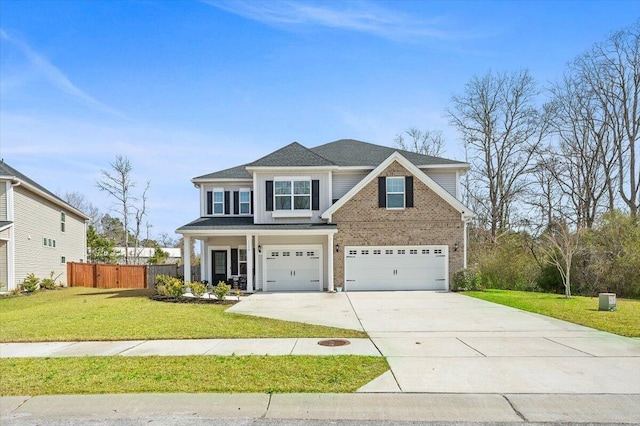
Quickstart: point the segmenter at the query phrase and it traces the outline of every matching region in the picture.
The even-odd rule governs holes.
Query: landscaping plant
[[[38,290],[40,286],[40,279],[36,277],[34,273],[31,273],[27,275],[27,276],[23,281],[21,285],[21,287],[23,291],[28,293],[32,293]]]
[[[224,281],[219,281],[217,285],[214,288],[214,295],[215,293],[217,299],[223,301],[221,300],[225,300],[225,298],[229,293],[231,289],[231,286],[226,284]]]

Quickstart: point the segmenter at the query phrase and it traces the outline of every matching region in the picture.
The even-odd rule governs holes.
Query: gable
[[[433,202],[438,199],[437,203],[440,211],[454,211],[459,218],[468,219],[472,217],[473,213],[458,200],[419,169],[404,157],[397,151],[391,155],[341,198],[322,214],[322,218],[331,222],[333,213],[334,214],[353,198],[362,191],[366,189],[366,193],[356,199],[367,198],[369,207],[374,206],[378,209],[379,188],[377,178],[383,176],[410,176],[414,177],[414,189],[421,188],[418,184],[423,185],[425,189],[428,189]],[[419,212],[411,214],[419,215]]]

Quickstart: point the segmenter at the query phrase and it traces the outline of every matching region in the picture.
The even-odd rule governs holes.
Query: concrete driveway
[[[640,402],[640,340],[623,337],[453,293],[427,292],[351,292],[347,293],[315,293],[255,294],[228,311],[273,318],[346,328],[365,330],[378,349],[388,360],[391,370],[359,390],[363,392],[491,393],[562,394],[637,394]]]

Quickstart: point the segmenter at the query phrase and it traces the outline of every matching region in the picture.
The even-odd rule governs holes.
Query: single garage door
[[[300,245],[290,246],[283,246],[274,245],[263,247],[264,291],[323,291],[322,266],[322,245],[305,246]]]
[[[448,290],[448,246],[346,246],[345,251],[345,290],[351,291],[367,290],[371,291],[384,290]]]

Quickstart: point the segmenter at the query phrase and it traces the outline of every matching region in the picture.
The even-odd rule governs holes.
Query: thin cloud
[[[60,90],[70,95],[85,104],[104,112],[126,119],[124,115],[115,109],[99,101],[82,90],[72,83],[66,75],[58,68],[41,55],[36,52],[26,43],[14,37],[9,36],[4,30],[0,29],[0,39],[10,43],[17,47],[26,57],[33,66],[40,72],[43,77]]]
[[[224,1],[202,0],[206,4],[243,17],[270,25],[285,26],[299,26],[303,25],[325,27],[365,33],[392,40],[418,42],[426,39],[447,40],[474,38],[479,37],[468,31],[453,31],[437,27],[443,25],[441,19],[421,20],[366,2],[328,2],[318,3],[286,1]],[[340,9],[334,7],[339,5]]]

